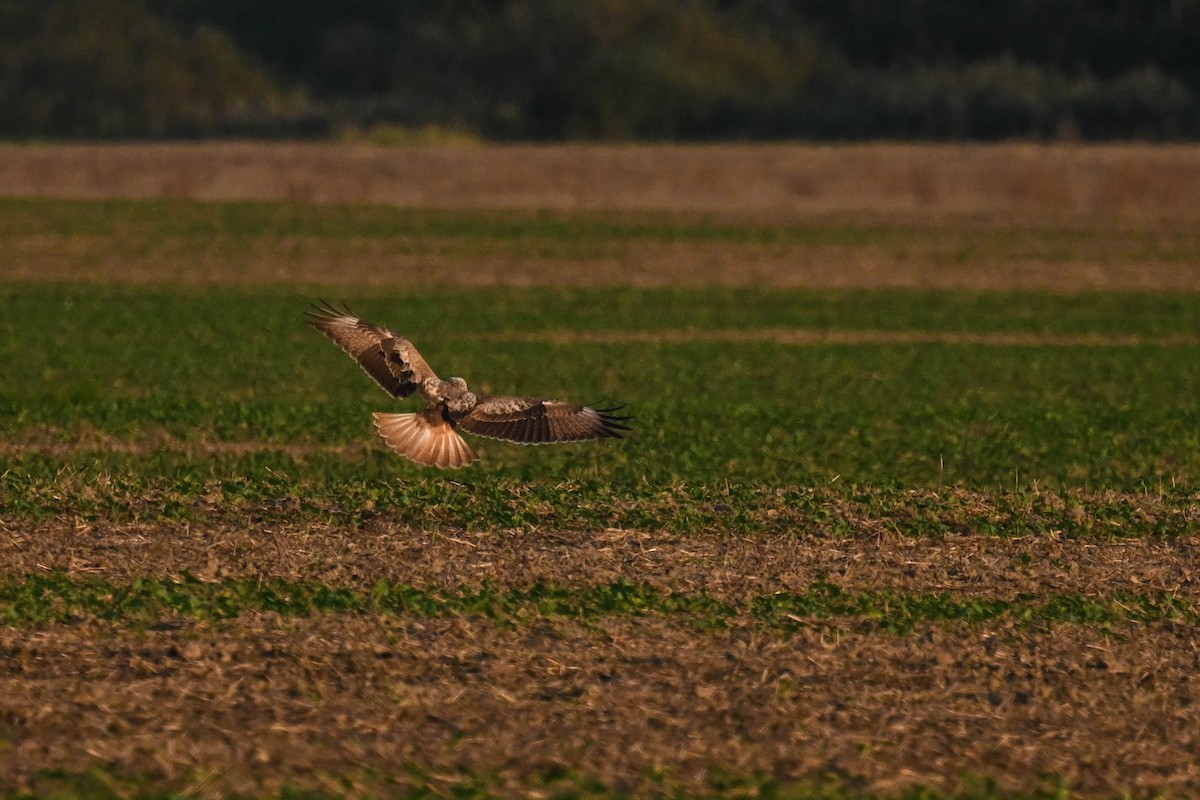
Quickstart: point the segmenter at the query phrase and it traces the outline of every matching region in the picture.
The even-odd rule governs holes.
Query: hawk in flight
[[[307,322],[355,359],[363,369],[391,395],[403,398],[419,391],[425,402],[424,410],[412,413],[373,413],[375,425],[388,446],[420,465],[457,468],[469,465],[480,457],[459,434],[458,428],[482,436],[524,444],[568,442],[620,436],[629,427],[621,423],[630,418],[614,414],[621,407],[599,408],[540,398],[473,394],[462,378],[439,379],[410,341],[383,327],[361,320],[344,307],[342,312],[323,301],[307,313]]]

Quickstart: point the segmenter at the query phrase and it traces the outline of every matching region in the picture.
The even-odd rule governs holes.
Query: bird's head
[[[469,412],[477,403],[476,395],[469,391],[466,383],[462,378],[454,377],[442,383],[441,397],[451,411],[451,415],[456,418]]]

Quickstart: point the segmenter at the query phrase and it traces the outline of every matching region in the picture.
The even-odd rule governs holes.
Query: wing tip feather
[[[634,419],[633,415],[625,415],[614,413],[624,409],[626,404],[615,404],[601,407],[597,404],[596,406],[589,406],[599,417],[603,431],[598,435],[602,438],[624,438],[623,432],[631,432],[633,428],[623,423]]]
[[[305,310],[306,323],[319,329],[331,322],[348,317],[356,322],[360,320],[343,301],[341,310],[323,298],[318,298],[316,302],[310,304],[310,308]]]

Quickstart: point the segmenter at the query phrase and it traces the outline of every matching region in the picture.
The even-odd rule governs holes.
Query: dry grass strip
[[[1200,344],[1200,336],[1182,335],[1157,336],[1083,334],[1079,335],[1002,332],[843,330],[812,329],[692,330],[667,329],[642,331],[598,331],[496,332],[485,335],[490,342],[496,340],[566,344],[589,343],[612,344],[761,343],[770,343],[797,346],[839,344],[955,344],[1006,347],[1017,346],[1040,347],[1075,347],[1190,346]]]
[[[584,287],[750,286],[845,289],[876,288],[993,291],[1017,290],[1082,291],[1200,291],[1200,263],[1144,253],[1139,244],[1112,235],[1094,245],[1105,252],[1074,252],[1069,255],[979,253],[965,261],[935,242],[906,245],[767,245],[711,243],[624,243],[614,252],[600,250],[567,257],[504,252],[504,243],[496,244],[499,252],[445,253],[433,245],[414,253],[408,243],[389,239],[221,242],[149,241],[78,235],[68,237],[32,237],[9,239],[6,259],[0,266],[0,281],[112,281],[135,284],[228,285],[296,284],[316,287],[543,286]]]
[[[1036,144],[954,145],[890,144],[820,145],[503,145],[383,147],[360,144],[244,143],[24,145],[0,147],[0,195],[15,196],[114,198],[282,199],[309,202],[379,203],[427,207],[694,211],[735,217],[779,220],[814,214],[856,212],[935,215],[964,214],[1196,219],[1200,212],[1200,148],[1189,146]]]
[[[262,453],[281,453],[296,459],[317,456],[334,456],[348,459],[365,457],[377,448],[373,439],[348,444],[278,443],[259,441],[226,441],[211,439],[183,440],[161,429],[144,429],[132,438],[125,439],[113,436],[87,424],[79,424],[68,431],[50,426],[35,426],[10,435],[0,442],[0,456],[43,455],[55,458],[63,458],[82,453],[112,453],[143,455],[155,452],[175,452],[200,457]]]

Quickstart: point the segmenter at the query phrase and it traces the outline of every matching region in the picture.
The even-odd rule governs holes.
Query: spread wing
[[[614,414],[621,407],[597,408],[559,401],[536,398],[497,396],[492,397],[482,396],[472,411],[459,421],[460,428],[478,435],[525,444],[539,444],[577,441],[610,437],[621,438],[621,432],[631,428],[621,423],[630,418]]]
[[[308,324],[332,340],[342,349],[358,361],[361,367],[387,391],[396,397],[406,397],[416,391],[423,380],[437,376],[410,342],[387,329],[361,320],[344,307],[344,311],[340,311],[324,301],[319,305],[313,304],[313,310],[307,311]]]

